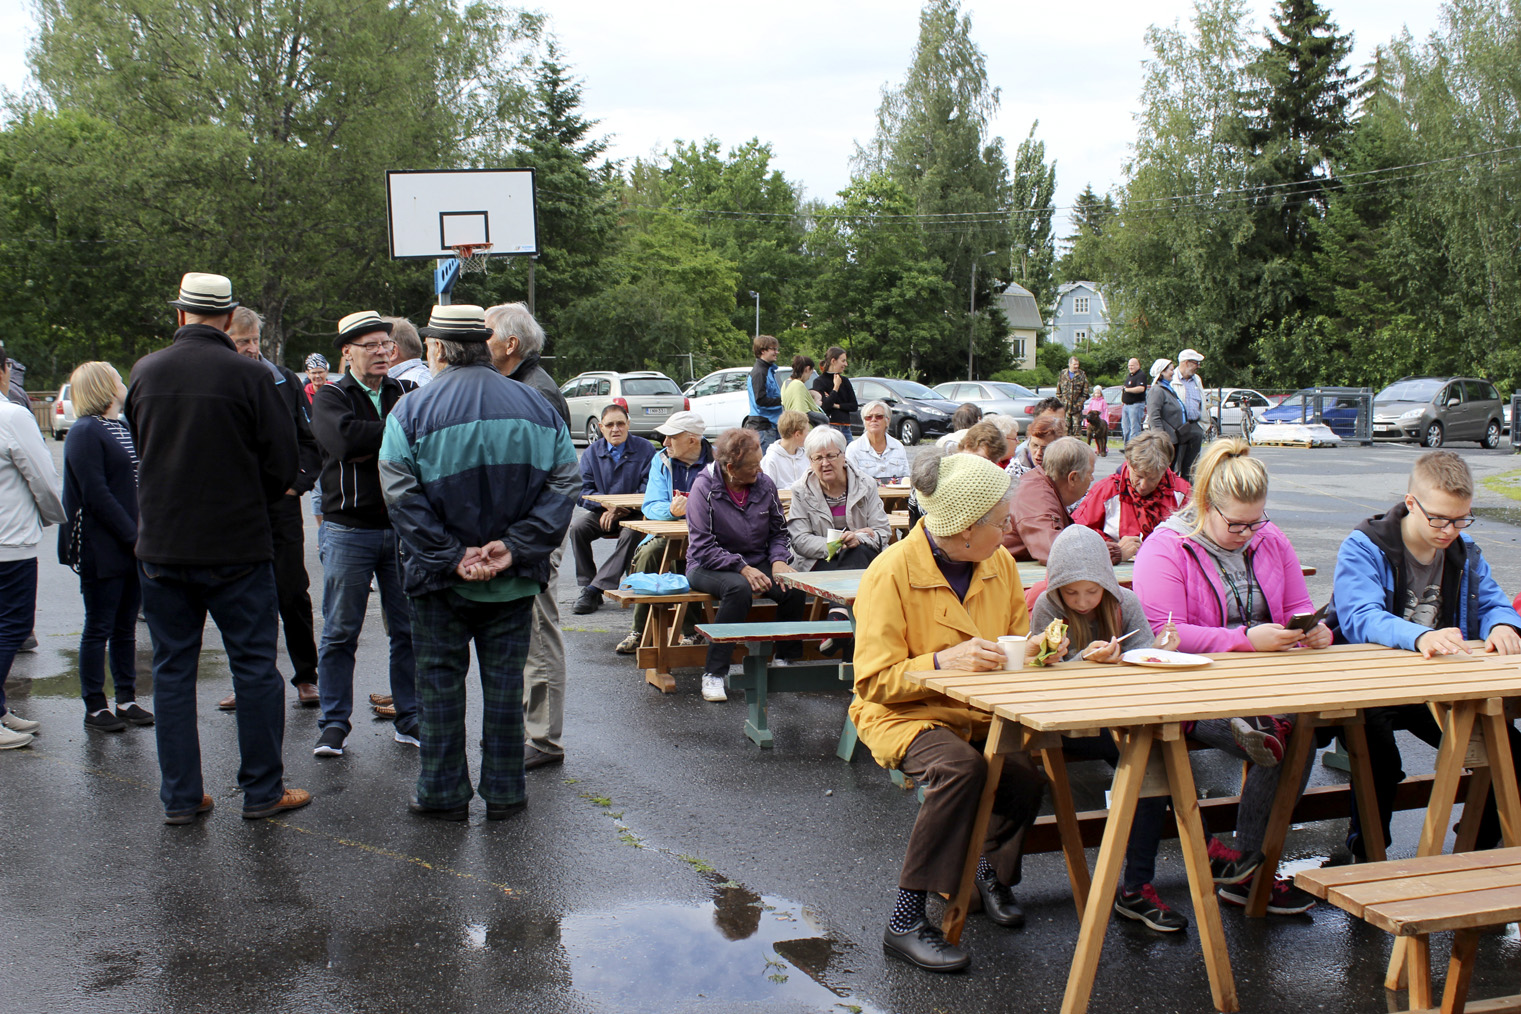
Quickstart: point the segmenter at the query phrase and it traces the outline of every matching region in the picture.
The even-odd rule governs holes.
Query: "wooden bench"
[[[745,735],[762,748],[773,747],[773,740],[767,717],[768,694],[778,692],[811,692],[850,689],[853,684],[852,666],[839,660],[795,661],[786,666],[773,666],[770,662],[775,643],[803,641],[816,642],[831,638],[846,638],[853,634],[853,625],[848,621],[796,621],[785,622],[702,623],[696,628],[713,643],[743,646],[746,651],[739,676],[731,672],[726,681],[729,690],[744,690],[747,707]]]
[[[1300,888],[1399,938],[1408,939],[1409,1010],[1429,1013],[1460,1014],[1466,1010],[1488,1014],[1521,1011],[1521,993],[1467,1004],[1478,938],[1481,931],[1521,920],[1521,847],[1426,857],[1303,871],[1295,879]],[[1454,931],[1451,958],[1440,1008],[1433,1007],[1429,954],[1429,933]]]
[[[621,588],[605,591],[605,596],[626,609],[639,604],[650,606],[639,647],[636,651],[636,664],[643,670],[647,682],[665,693],[675,692],[675,681],[671,673],[672,668],[702,666],[706,651],[706,645],[681,645],[680,641],[688,608],[696,606],[709,618],[716,607],[716,600],[705,592],[693,591],[664,595],[647,594]]]

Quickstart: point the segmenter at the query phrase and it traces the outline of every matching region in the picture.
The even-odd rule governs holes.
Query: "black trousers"
[[[1198,422],[1186,422],[1179,431],[1178,440],[1175,450],[1173,469],[1179,476],[1192,481],[1190,473],[1200,453],[1203,440],[1203,431]]]
[[[286,648],[294,670],[291,682],[316,684],[318,656],[315,638],[312,604],[309,593],[309,577],[305,567],[303,522],[301,496],[287,495],[269,510],[274,547],[273,564],[280,620],[284,628]]]
[[[987,776],[987,764],[982,752],[946,728],[933,728],[918,734],[910,745],[900,765],[901,772],[926,790],[911,833],[898,885],[903,890],[933,891],[953,895],[957,892],[974,821]],[[1038,814],[1047,779],[1022,755],[1006,756],[982,849],[1001,883],[1012,886],[1021,880],[1023,838]]]
[[[734,623],[744,621],[749,613],[754,593],[745,577],[738,571],[713,571],[690,565],[686,574],[692,588],[719,598],[716,623]],[[784,588],[779,582],[773,582],[772,586],[760,595],[777,603],[776,621],[781,622],[802,620],[806,606],[806,597],[801,590]],[[734,644],[710,644],[707,650],[704,673],[724,675],[728,672],[734,649]],[[776,658],[796,658],[801,654],[801,642],[782,642],[776,646]]]
[[[578,509],[567,532],[574,554],[578,586],[589,586],[604,592],[618,588],[622,576],[629,568],[634,552],[645,535],[616,523],[610,531],[602,529],[600,521],[601,514]],[[593,555],[593,542],[603,539],[617,539],[617,545],[599,569]],[[620,520],[637,520],[643,515],[636,512],[623,516]]]
[[[1365,728],[1376,798],[1386,847],[1392,841],[1390,825],[1396,789],[1405,776],[1395,733],[1399,730],[1407,731],[1434,748],[1440,745],[1443,732],[1426,705],[1410,705],[1369,709],[1365,714]],[[1486,802],[1477,833],[1476,849],[1496,848],[1501,839],[1501,829],[1494,795],[1491,791]],[[1521,778],[1521,732],[1508,723],[1508,735],[1514,763]],[[1354,804],[1351,819],[1352,834],[1360,838],[1365,832]],[[1348,841],[1355,855],[1364,857],[1361,839]]]

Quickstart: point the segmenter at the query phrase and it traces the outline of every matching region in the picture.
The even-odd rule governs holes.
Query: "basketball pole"
[[[535,270],[536,256],[529,256],[528,261],[527,305],[530,316],[536,316],[535,303]]]

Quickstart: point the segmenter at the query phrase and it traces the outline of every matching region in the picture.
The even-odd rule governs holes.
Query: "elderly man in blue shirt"
[[[1188,478],[1202,446],[1204,431],[1201,421],[1204,413],[1204,392],[1202,382],[1198,375],[1198,370],[1204,356],[1190,347],[1179,353],[1177,372],[1171,384],[1182,402],[1185,416],[1184,431],[1178,444],[1179,460],[1175,470],[1181,476]]]
[[[582,590],[572,610],[582,615],[594,612],[601,606],[604,592],[617,587],[642,536],[620,522],[643,516],[636,507],[607,507],[586,497],[598,494],[644,494],[651,462],[657,450],[649,440],[629,434],[628,410],[615,402],[604,407],[599,423],[603,436],[590,444],[580,459],[582,490],[581,509],[571,523],[569,538],[575,558],[578,583]],[[599,568],[594,562],[592,546],[595,540],[617,539],[616,547]]]

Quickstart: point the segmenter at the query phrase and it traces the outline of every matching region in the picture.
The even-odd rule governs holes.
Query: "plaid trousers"
[[[484,702],[479,792],[488,805],[503,806],[525,801],[523,671],[530,644],[533,597],[507,602],[472,602],[447,589],[410,599],[420,725],[420,767],[416,796],[422,806],[452,808],[467,804],[472,794],[466,752],[466,681],[470,660],[470,642],[474,641],[481,679]]]

